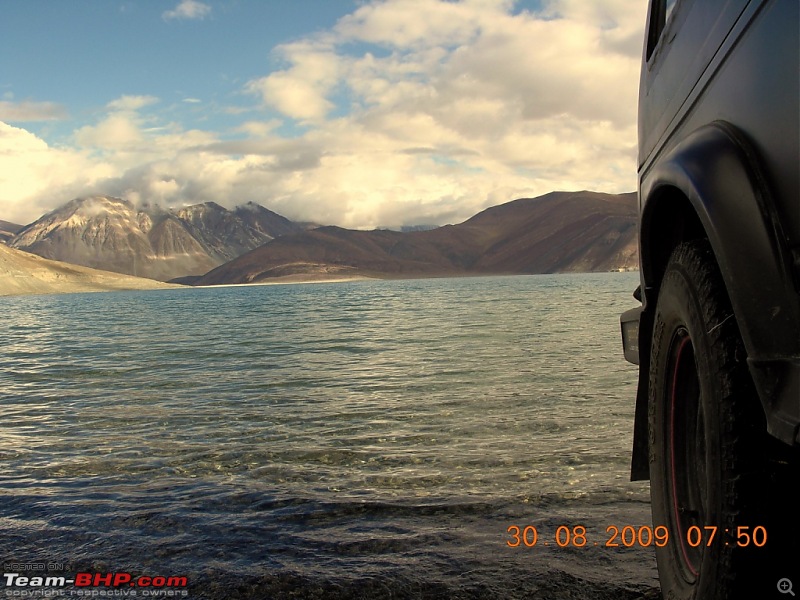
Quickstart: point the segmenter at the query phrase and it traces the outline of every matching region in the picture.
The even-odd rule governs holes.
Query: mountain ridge
[[[530,198],[521,198],[485,209],[459,224],[401,232],[387,229],[351,230],[335,226],[308,228],[252,202],[229,210],[214,202],[169,209],[152,206],[136,207],[128,201],[108,196],[78,197],[15,232],[7,244],[55,260],[155,279],[197,285],[353,277],[386,278],[624,270],[638,267],[638,248],[636,237],[636,193],[608,194],[587,191],[561,192]]]
[[[15,233],[7,242],[9,246],[55,260],[136,276],[165,281],[188,275],[200,275],[288,231],[301,231],[301,227],[259,205],[250,202],[244,218],[213,202],[172,209],[153,206],[136,207],[129,201],[109,196],[87,196],[75,199],[48,213]]]
[[[252,283],[302,275],[310,277],[334,276],[394,277],[604,271],[636,268],[638,261],[636,231],[636,193],[615,194],[581,191],[577,192],[552,192],[541,197],[519,199],[486,209],[460,224],[404,233],[386,230],[360,231],[327,226],[278,238],[212,270],[196,281],[195,285]]]

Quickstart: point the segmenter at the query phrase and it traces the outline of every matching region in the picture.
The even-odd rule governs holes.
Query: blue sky
[[[0,31],[0,218],[25,223],[77,196],[100,193],[173,206],[212,200],[230,207],[253,200],[292,218],[363,228],[409,224],[459,222],[489,205],[559,189],[592,189],[617,193],[635,188],[635,103],[645,6],[644,0],[358,0],[119,0],[29,0],[4,3]]]
[[[95,112],[122,95],[149,95],[174,108],[183,122],[194,124],[200,119],[214,119],[213,126],[224,128],[234,122],[213,109],[232,105],[244,107],[252,105],[242,93],[242,84],[276,66],[270,52],[280,44],[335,25],[337,20],[357,6],[352,0],[311,0],[291,1],[227,0],[219,3],[197,2],[193,6],[209,8],[172,16],[179,3],[148,0],[117,2],[106,0],[30,0],[5,4],[0,32],[0,56],[3,56],[0,95],[34,103],[47,98],[77,122],[89,120]],[[17,121],[31,123],[30,130],[53,131],[33,121]],[[202,104],[207,110],[191,110],[191,103]]]

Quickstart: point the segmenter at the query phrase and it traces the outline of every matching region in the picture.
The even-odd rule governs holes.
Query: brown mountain
[[[308,227],[304,224],[296,223],[258,204],[252,202],[248,202],[235,208],[233,212],[245,225],[256,231],[261,232],[273,238],[306,230]]]
[[[48,258],[95,268],[165,281],[192,275],[198,276],[292,229],[292,224],[282,217],[257,205],[249,205],[244,211],[245,219],[213,202],[171,210],[156,207],[138,208],[123,199],[102,196],[76,199],[42,217],[24,228],[7,242],[10,246]]]
[[[24,226],[13,223],[1,220],[0,221],[0,243],[5,243],[19,231],[20,231]]]
[[[197,281],[198,285],[259,282],[281,277],[365,276],[372,277],[394,277],[603,271],[637,267],[636,217],[636,193],[614,195],[583,191],[579,192],[555,192],[536,198],[521,199],[487,209],[462,223],[430,230],[403,233],[383,230],[358,231],[326,227],[278,238],[211,271]]]

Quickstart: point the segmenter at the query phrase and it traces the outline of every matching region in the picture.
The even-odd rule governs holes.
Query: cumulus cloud
[[[101,160],[93,160],[84,152],[78,150],[52,147],[39,137],[23,129],[0,122],[0,193],[3,219],[22,224],[26,224],[61,203],[77,195],[100,179],[113,176],[115,169]]]
[[[341,58],[336,54],[335,49],[324,43],[303,41],[282,46],[278,52],[291,66],[287,69],[276,71],[265,77],[249,81],[245,90],[260,96],[265,104],[273,106],[286,116],[303,121],[318,121],[324,118],[335,105],[327,97],[341,77]]]
[[[87,125],[80,128],[75,132],[75,139],[80,146],[102,150],[131,150],[142,144],[145,138],[143,126],[147,120],[138,112],[142,109],[158,102],[157,98],[150,96],[136,96],[126,95],[109,102],[106,106],[108,112],[100,122],[94,125]]]
[[[167,21],[177,19],[193,20],[202,19],[211,14],[211,6],[197,0],[182,0],[174,9],[166,11],[162,14],[162,18]]]
[[[83,146],[112,149],[113,148],[122,149],[139,143],[142,139],[142,133],[135,118],[128,115],[116,113],[110,115],[96,125],[88,125],[81,128],[76,132],[76,140]]]
[[[458,3],[441,1],[431,2],[427,0],[395,0],[388,2],[373,2],[363,6],[337,23],[335,30],[340,39],[361,41],[403,50],[425,47],[459,47],[469,43],[479,34],[482,21],[495,19],[499,15],[508,14],[514,3],[507,0],[464,0]]]
[[[254,118],[252,109],[228,132],[190,130],[159,116],[159,100],[149,96],[124,96],[111,102],[98,120],[75,130],[75,149],[67,154],[90,169],[85,192],[114,194],[164,204],[183,204],[212,200],[231,207],[253,199],[291,218],[363,228],[391,225],[459,222],[490,205],[556,190],[590,189],[617,193],[636,189],[636,97],[645,8],[640,0],[551,0],[539,12],[519,11],[512,0],[384,0],[364,3],[330,29],[298,39],[274,49],[275,68],[249,80],[241,89],[263,109],[263,119]],[[54,181],[52,195],[64,203],[78,181],[68,177],[63,190]],[[36,184],[22,195],[39,198]],[[54,159],[58,150],[50,148],[40,156]]]
[[[428,0],[391,0],[367,3],[339,21],[333,29],[281,47],[275,53],[285,64],[282,69],[249,84],[248,91],[259,91],[264,105],[314,129],[298,140],[303,143],[320,143],[325,150],[318,165],[296,174],[310,190],[322,181],[318,203],[332,206],[343,224],[380,225],[385,218],[425,219],[464,218],[489,204],[557,189],[594,189],[617,192],[635,189],[636,99],[644,10],[636,0],[560,1],[547,2],[540,13],[514,12],[514,3],[504,0],[464,0],[460,2],[432,2]],[[329,116],[346,106],[345,116]]]

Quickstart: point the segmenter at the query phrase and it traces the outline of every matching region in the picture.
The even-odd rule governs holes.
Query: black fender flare
[[[645,295],[642,336],[640,347],[649,352],[648,320],[655,298],[648,305],[647,294],[657,292],[659,273],[655,249],[646,244],[649,233],[658,229],[659,225],[654,216],[664,212],[663,201],[670,200],[661,192],[678,190],[690,203],[704,229],[716,257],[748,355],[748,364],[766,416],[768,432],[789,444],[798,442],[800,418],[800,301],[793,276],[792,260],[767,178],[763,174],[757,154],[744,134],[727,122],[715,121],[696,130],[645,170],[640,180],[641,218],[640,224],[642,273]],[[643,399],[640,393],[637,399],[637,416],[643,413],[638,405]]]

